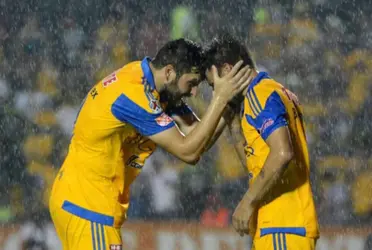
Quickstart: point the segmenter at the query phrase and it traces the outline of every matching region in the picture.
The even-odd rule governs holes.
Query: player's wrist
[[[223,108],[224,109],[227,105],[229,101],[226,97],[225,99],[222,95],[219,95],[217,94],[212,97],[212,102],[210,102],[218,106]]]

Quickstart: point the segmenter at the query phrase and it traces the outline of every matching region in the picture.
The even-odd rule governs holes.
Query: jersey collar
[[[141,65],[141,67],[144,75],[143,79],[145,84],[147,82],[150,86],[152,91],[156,89],[154,78],[149,64],[150,64],[151,59],[150,57],[146,57],[142,60]]]
[[[257,76],[253,79],[251,83],[249,84],[248,91],[250,90],[262,80],[264,79],[268,79],[270,78],[267,72],[259,72]]]

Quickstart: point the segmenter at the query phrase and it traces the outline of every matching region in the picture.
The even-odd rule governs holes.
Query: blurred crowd
[[[60,0],[57,5],[53,0],[14,1],[0,0],[0,222],[5,223],[33,219],[39,221],[48,220],[48,197],[53,180],[66,154],[73,125],[80,103],[92,85],[129,61],[141,59],[145,56],[154,56],[158,48],[170,39],[185,37],[201,42],[210,40],[217,32],[228,31],[243,41],[253,54],[259,68],[298,94],[304,108],[312,166],[312,179],[321,225],[358,225],[372,223],[372,154],[372,127],[369,123],[372,113],[371,104],[372,50],[371,5],[366,1],[312,0],[306,1],[279,0],[221,1],[170,1]],[[224,133],[216,145],[205,155],[197,166],[188,166],[160,150],[149,159],[142,173],[133,185],[129,219],[165,220],[170,219],[195,220],[209,226],[228,226],[234,207],[247,189],[247,173],[238,160],[228,135]],[[197,97],[189,99],[189,104],[202,117],[212,93],[206,84],[201,84]]]

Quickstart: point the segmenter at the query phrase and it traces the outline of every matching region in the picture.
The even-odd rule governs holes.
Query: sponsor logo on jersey
[[[164,127],[168,125],[172,122],[173,122],[173,119],[164,113],[162,114],[158,117],[156,119],[157,124]]]
[[[110,250],[122,250],[122,245],[116,244],[110,244]]]
[[[254,155],[254,151],[253,147],[246,145],[244,145],[244,150],[246,157],[248,157],[252,155]]]
[[[104,87],[106,87],[117,81],[117,77],[115,72],[111,74],[102,80],[102,83]]]
[[[140,158],[138,157],[140,156],[134,155],[133,155],[127,160],[126,165],[134,168],[140,169],[144,166],[140,164],[135,161]]]
[[[259,131],[261,134],[264,133],[265,130],[269,127],[274,124],[274,120],[272,119],[266,119],[263,123],[263,124],[259,130]]]

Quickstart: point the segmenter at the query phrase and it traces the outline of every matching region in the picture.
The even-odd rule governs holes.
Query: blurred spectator
[[[201,216],[201,224],[208,227],[225,227],[229,226],[230,222],[231,211],[228,210],[223,204],[219,197],[219,196],[218,192],[213,192],[207,196],[206,199],[207,206]]]
[[[63,34],[63,41],[66,48],[65,48],[67,60],[67,64],[71,66],[78,65],[80,62],[79,57],[81,53],[79,49],[81,45],[85,38],[85,35],[82,28],[77,24],[73,17],[65,17],[63,20],[63,25],[64,29]]]
[[[372,218],[372,199],[371,195],[372,189],[371,182],[372,184],[372,174],[371,170],[366,170],[368,171],[363,171],[359,173],[358,177],[357,177],[352,185],[352,191],[353,205],[354,213],[360,217],[364,219],[364,223],[370,223]]]
[[[150,162],[152,169],[150,180],[149,178],[152,196],[152,200],[151,204],[153,208],[154,217],[158,219],[170,219],[178,217],[178,213],[180,208],[178,207],[179,201],[178,187],[179,177],[177,170],[166,155],[162,151],[158,150],[155,154],[151,156],[151,160]]]
[[[154,57],[157,51],[169,38],[169,25],[167,25],[155,11],[149,10],[144,17],[143,20],[139,25],[139,30],[135,35],[134,42],[135,40],[134,56],[137,58],[142,58],[145,56],[149,56]]]
[[[344,170],[349,167],[348,163],[346,159],[342,157],[328,157],[318,164],[319,171],[322,173],[322,191],[321,191],[323,195],[319,212],[319,216],[322,221],[328,224],[335,225],[345,225],[350,221],[352,217],[351,202],[350,185],[347,181],[347,172]]]
[[[171,30],[170,39],[175,40],[173,39],[178,39],[184,37],[199,42],[200,38],[199,33],[199,29],[197,20],[192,9],[192,8],[185,6],[178,6],[172,10],[171,21]]]

